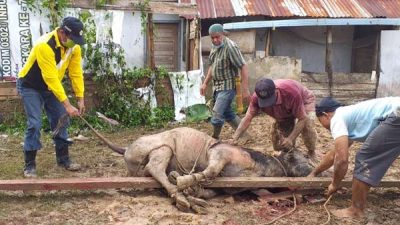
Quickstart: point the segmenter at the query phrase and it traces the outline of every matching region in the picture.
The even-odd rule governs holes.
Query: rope
[[[266,224],[271,224],[284,217],[292,213],[296,210],[297,206],[297,203],[296,198],[294,193],[292,194],[294,203],[294,208],[288,212],[283,214],[269,222]],[[283,170],[286,176],[288,176],[287,172],[282,163],[274,156],[272,156],[273,159],[277,161]]]
[[[330,200],[333,195],[330,195],[326,201],[323,206],[324,206],[324,208],[328,215],[328,218],[326,222],[322,224],[324,225],[329,224],[330,220],[331,220],[331,216],[329,211],[326,206]]]
[[[287,172],[285,168],[278,158],[274,157],[276,156],[271,155],[274,160],[276,160],[283,170],[286,177],[287,176],[288,176]]]
[[[267,223],[267,225],[269,224],[273,224],[274,223],[278,220],[292,213],[296,210],[297,206],[295,194],[293,192],[292,196],[293,196],[294,205],[293,209],[288,212],[283,214],[278,217]]]

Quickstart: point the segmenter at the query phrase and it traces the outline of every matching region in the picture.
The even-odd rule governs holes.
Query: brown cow
[[[155,134],[141,137],[134,141],[131,145],[126,148],[119,147],[110,142],[96,132],[97,135],[113,150],[123,155],[130,175],[133,176],[151,176],[157,180],[163,186],[174,201],[179,209],[185,211],[193,210],[198,213],[204,213],[207,203],[201,198],[209,198],[215,196],[216,192],[211,189],[199,189],[194,193],[188,194],[191,186],[202,182],[211,180],[217,176],[230,177],[239,177],[243,176],[252,177],[306,176],[310,173],[312,169],[307,160],[302,154],[297,151],[282,154],[277,158],[252,150],[243,148],[229,144],[219,142],[207,134],[191,128],[181,127]],[[187,174],[184,176],[179,176],[179,174]]]

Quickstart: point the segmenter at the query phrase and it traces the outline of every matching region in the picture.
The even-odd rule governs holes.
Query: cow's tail
[[[98,132],[94,129],[91,130],[97,135],[95,136],[97,136],[111,149],[115,152],[119,154],[124,155],[125,152],[127,148],[125,147],[121,147],[113,143],[103,136]]]
[[[96,135],[97,136],[110,148],[115,152],[119,154],[124,155],[124,152],[125,154],[127,148],[126,147],[122,147],[118,146],[110,141],[102,135],[87,122],[84,118],[80,116],[80,117],[89,127]]]

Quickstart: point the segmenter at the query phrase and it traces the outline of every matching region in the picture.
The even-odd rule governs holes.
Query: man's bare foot
[[[364,216],[364,214],[362,210],[351,207],[349,207],[349,208],[337,210],[332,211],[332,214],[337,217],[340,218],[359,218]]]

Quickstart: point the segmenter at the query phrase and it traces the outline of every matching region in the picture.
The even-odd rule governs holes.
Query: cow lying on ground
[[[299,151],[293,151],[289,153],[283,153],[277,158],[252,150],[220,142],[208,135],[192,128],[181,127],[177,128],[153,135],[145,136],[139,138],[126,148],[122,148],[115,145],[100,135],[99,137],[113,150],[123,155],[130,175],[133,176],[152,176],[163,186],[174,201],[179,209],[183,211],[188,211],[191,209],[199,213],[204,213],[207,203],[203,200],[215,196],[216,192],[211,189],[189,189],[195,184],[211,180],[217,176],[230,177],[278,177],[289,176],[293,177],[306,176],[311,172],[311,168],[306,158]],[[187,174],[183,176],[178,176],[181,174]]]

